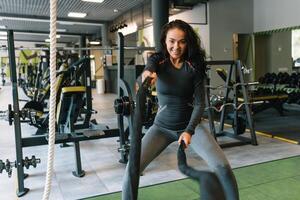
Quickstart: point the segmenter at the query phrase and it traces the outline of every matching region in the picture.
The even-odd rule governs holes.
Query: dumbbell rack
[[[230,60],[226,61],[207,61],[206,65],[210,67],[215,66],[229,66],[229,71],[227,76],[225,86],[222,88],[225,88],[225,96],[223,101],[223,105],[232,104],[234,108],[233,119],[235,124],[233,133],[224,130],[224,126],[226,113],[226,106],[221,110],[220,123],[218,131],[216,131],[214,119],[213,112],[211,108],[211,103],[209,98],[210,96],[210,86],[206,86],[206,103],[209,122],[210,129],[213,135],[217,139],[218,137],[225,136],[235,139],[236,140],[232,142],[228,142],[220,144],[221,147],[229,147],[243,145],[247,144],[258,145],[252,117],[249,105],[247,83],[244,82],[244,79],[240,60]],[[239,106],[237,92],[238,87],[240,87],[242,92],[243,98],[244,99],[243,108],[246,114],[246,120],[248,124],[250,131],[250,138],[246,137],[236,134],[237,132],[238,115],[238,111],[241,106]],[[229,101],[229,92],[233,89],[233,103]],[[240,80],[237,84],[237,76]],[[233,78],[233,71],[235,75]],[[231,85],[232,82],[236,84]]]

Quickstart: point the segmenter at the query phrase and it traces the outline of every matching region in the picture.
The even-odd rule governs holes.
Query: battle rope
[[[139,88],[137,92],[136,99],[136,106],[134,112],[133,128],[133,132],[130,139],[131,143],[130,152],[128,162],[128,174],[126,182],[122,192],[122,200],[138,200],[138,192],[140,172],[140,165],[141,143],[142,124],[144,115],[143,111],[145,111],[147,90],[150,86],[151,78],[147,77],[146,79]],[[184,145],[183,143],[179,146],[177,154],[178,162],[178,167],[181,172],[187,176],[199,182],[201,187],[201,199],[210,200],[225,200],[224,192],[218,178],[213,172],[205,170],[196,170],[191,167],[187,165],[186,156],[184,150]]]
[[[187,165],[187,161],[186,156],[184,149],[184,142],[183,140],[178,149],[177,155],[178,163],[178,167],[181,172],[185,175],[195,180],[199,183],[200,195],[200,199],[209,200],[225,200],[224,192],[223,191],[220,182],[215,173],[212,172],[207,170],[197,170]]]
[[[44,190],[43,196],[43,200],[48,200],[50,195],[52,178],[53,170],[54,152],[55,142],[55,121],[56,99],[56,31],[57,9],[57,0],[50,0],[50,97],[49,120],[49,130],[48,151],[47,168],[45,185]]]
[[[128,164],[129,171],[127,183],[125,187],[122,192],[123,192],[123,200],[137,200],[138,194],[139,181],[140,173],[140,162],[141,146],[142,124],[144,120],[144,115],[143,111],[145,110],[146,103],[146,99],[147,91],[149,87],[151,82],[151,78],[147,77],[141,85],[138,90],[136,96],[136,106],[134,111],[133,124],[133,132],[130,136],[130,151],[129,155]]]

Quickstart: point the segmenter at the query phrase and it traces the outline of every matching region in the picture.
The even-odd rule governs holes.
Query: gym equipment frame
[[[10,125],[14,123],[15,140],[16,156],[16,160],[15,164],[10,165],[17,168],[17,196],[20,197],[26,194],[30,190],[24,186],[24,180],[28,175],[24,173],[23,167],[29,165],[35,166],[40,160],[33,157],[31,164],[24,162],[29,159],[23,159],[23,148],[28,147],[44,145],[48,145],[47,135],[38,135],[38,136],[22,138],[21,126],[21,122],[20,118],[21,112],[19,108],[18,86],[17,79],[15,58],[14,37],[12,30],[8,30],[8,50],[10,66],[10,70],[12,86],[13,104],[13,110],[11,109],[11,105],[9,105],[9,119]],[[85,114],[85,118],[83,123],[75,127],[76,131],[71,133],[65,134],[59,134],[55,142],[56,144],[72,142],[74,143],[75,156],[76,164],[75,170],[73,173],[74,175],[79,177],[84,176],[84,172],[81,165],[80,148],[79,142],[81,141],[98,139],[110,137],[115,137],[119,136],[119,129],[108,129],[96,130],[91,127],[90,120],[93,111],[92,106],[91,79],[90,62],[85,62],[88,66],[84,72],[84,86],[85,94],[84,98],[86,107]],[[71,131],[74,128],[70,128]],[[70,118],[67,120],[71,120]]]
[[[217,141],[217,137],[224,136],[230,137],[236,139],[237,141],[230,142],[219,145],[222,147],[229,147],[243,145],[247,144],[258,145],[257,141],[254,125],[249,106],[248,95],[248,91],[247,86],[250,84],[245,83],[244,80],[241,64],[239,60],[230,60],[228,61],[207,61],[206,63],[210,68],[210,70],[212,66],[229,66],[229,71],[227,76],[225,86],[222,88],[225,88],[225,96],[223,101],[223,105],[221,111],[219,130],[217,132],[216,130],[214,121],[213,110],[209,99],[211,86],[206,86],[206,100],[207,108],[209,123],[210,128],[213,135]],[[238,117],[238,112],[241,107],[243,107],[245,111],[246,115],[246,120],[248,124],[250,131],[250,138],[245,137],[237,134],[238,132],[238,127],[237,123],[239,122]],[[232,133],[224,131],[224,125],[226,113],[226,106],[230,104],[233,108],[233,116],[234,132]],[[241,105],[239,105],[237,93],[238,86],[241,88],[242,94],[244,101]],[[229,102],[229,92],[233,89],[233,103]],[[233,81],[232,76],[234,71],[235,76]],[[237,83],[237,77],[241,80]]]

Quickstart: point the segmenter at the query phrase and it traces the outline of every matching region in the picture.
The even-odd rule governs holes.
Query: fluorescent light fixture
[[[76,25],[74,24],[79,25],[85,25],[92,26],[90,25],[95,26],[101,26],[102,28],[103,24],[96,23],[84,22],[70,21],[58,21],[59,24],[64,25]]]
[[[56,35],[56,38],[61,38],[61,35]],[[50,39],[50,35],[49,33],[49,37]]]
[[[151,18],[146,18],[145,21],[148,22],[152,22],[154,20]]]
[[[105,0],[83,0],[81,1],[90,2],[97,3],[101,3]]]
[[[0,35],[7,35],[7,32],[5,31],[0,31]]]
[[[67,21],[58,21],[59,24],[64,25],[75,25],[75,22]]]
[[[45,19],[31,18],[18,17],[14,17],[0,16],[0,18],[10,20],[18,20],[25,21],[38,22],[42,22],[49,23],[49,19]],[[90,25],[97,26],[102,26],[104,25],[100,23],[88,22],[84,22],[72,21],[68,21],[58,20],[57,23],[63,25],[74,25],[76,24],[81,25],[85,25],[92,26]],[[0,29],[6,29],[7,27],[8,26],[0,25]]]
[[[57,32],[66,32],[68,30],[66,29],[56,29]]]
[[[38,33],[24,32],[16,32],[13,34],[22,35],[39,35],[37,36],[44,35],[49,36],[49,33]],[[77,35],[66,35],[63,33],[59,35],[63,35],[65,37],[70,38],[68,37],[78,38],[81,36]]]
[[[114,13],[118,13],[120,11],[118,9],[114,9],[113,11]]]
[[[24,21],[39,22],[45,22],[49,23],[49,19],[43,19],[33,18],[19,17],[15,17],[1,16],[0,18],[10,20],[19,20]]]
[[[73,12],[69,12],[68,15],[68,17],[81,18],[87,17],[85,16],[88,14],[85,13]]]
[[[98,41],[90,41],[89,44],[94,45],[99,45],[101,43]]]

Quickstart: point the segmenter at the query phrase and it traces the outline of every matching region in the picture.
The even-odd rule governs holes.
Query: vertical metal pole
[[[245,85],[242,85],[242,90],[245,106],[247,121],[250,129],[251,139],[251,143],[252,145],[256,145],[258,144],[257,141],[256,134],[254,129],[254,125],[252,117],[249,106],[248,93],[247,89]],[[241,67],[241,64],[239,60],[237,60],[236,63],[237,69],[238,67],[238,71],[240,78],[240,82],[243,83],[244,83],[244,79]]]
[[[122,33],[118,32],[118,91],[118,97],[124,96],[123,95],[123,91],[121,90],[120,83],[120,79],[124,79],[124,37]]]
[[[83,76],[76,78],[80,78],[83,84],[85,84],[86,90],[86,98],[87,111],[88,111],[85,116],[85,119],[83,125],[86,129],[87,127],[88,129],[91,116],[92,106],[92,94],[91,89],[92,91],[91,80],[91,71],[90,60],[89,58],[85,60],[84,61],[83,65],[85,66],[83,74]],[[86,37],[85,35],[81,35],[80,40],[80,47],[82,48],[86,48]],[[80,52],[80,58],[83,59],[83,57],[88,56],[88,54],[86,50],[81,49]]]
[[[75,171],[72,172],[74,176],[79,177],[83,177],[85,175],[85,171],[83,169],[82,171],[81,158],[80,149],[80,145],[78,141],[74,142],[75,157],[76,161],[76,167]]]
[[[251,44],[252,50],[251,48],[252,58],[252,66],[251,81],[257,80],[256,79],[256,65],[255,50],[255,35],[253,34],[251,34],[251,42],[252,46]]]
[[[210,99],[210,88],[208,87],[206,87],[205,98],[205,103],[207,108],[207,112],[208,116],[209,124],[211,132],[217,141],[217,137],[214,123],[214,118],[212,109],[209,107],[211,106]],[[210,85],[210,81],[207,81],[206,85],[208,86]]]
[[[238,90],[237,85],[233,85],[233,101],[234,105],[233,120],[234,128],[233,126],[234,132],[234,134],[237,135],[238,131],[237,132],[238,126],[237,128],[238,124],[238,113],[239,111],[237,110],[238,104],[238,98],[237,94]],[[234,66],[235,66],[234,70],[235,78],[235,82],[233,83],[237,84],[238,82],[237,83],[238,77],[238,71],[240,66],[238,66],[238,62],[236,62]],[[242,87],[244,87],[243,85]]]
[[[229,91],[230,93],[231,88],[229,88],[232,74],[233,66],[233,64],[231,64],[229,71],[227,75],[226,84],[225,86],[227,86],[225,90],[225,97],[223,101],[223,105],[224,104],[228,102],[229,95]],[[226,108],[227,110],[226,105],[223,110],[221,112],[220,124],[219,129],[219,133],[223,132],[224,126],[225,117],[226,110]]]
[[[16,151],[16,161],[17,173],[18,181],[17,196],[20,197],[26,194],[29,190],[28,188],[24,188],[24,173],[23,164],[22,157],[23,159],[22,144],[22,138],[20,120],[19,112],[18,91],[17,75],[16,71],[15,54],[14,40],[13,31],[9,29],[7,33],[8,37],[8,52],[9,56],[10,72],[12,87],[13,104],[14,122],[15,139]]]
[[[80,38],[80,48],[83,48],[87,47],[86,46],[86,36],[85,35],[81,35]],[[80,58],[81,58],[86,55],[87,55],[86,50],[82,50],[82,49],[80,51]]]
[[[118,67],[117,74],[118,82],[117,86],[118,98],[121,98],[124,94],[123,90],[121,88],[120,81],[124,79],[124,37],[122,33],[118,32]],[[127,150],[123,148],[126,146],[126,141],[124,129],[124,118],[122,114],[118,114],[117,118],[118,124],[119,129],[120,127],[119,134],[119,140],[121,152],[121,158],[119,162],[123,163],[127,163],[128,159],[128,156],[126,151]]]
[[[84,124],[85,128],[88,128],[89,126],[91,116],[92,108],[92,94],[91,77],[91,71],[90,60],[89,58],[84,61],[85,63],[82,65],[86,65],[83,78],[85,82],[86,92],[86,100],[87,110],[88,112],[86,114]]]

